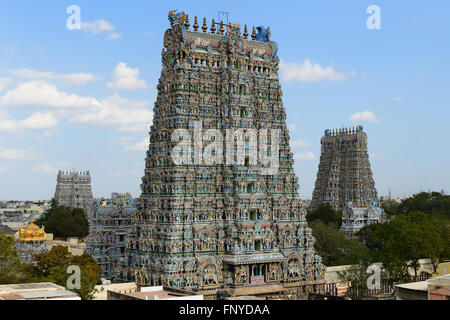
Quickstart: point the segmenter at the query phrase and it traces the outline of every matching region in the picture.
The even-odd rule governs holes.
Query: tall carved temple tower
[[[87,238],[86,249],[86,253],[90,254],[102,268],[102,273],[100,277],[113,280],[116,269],[126,263],[126,240],[132,230],[132,225],[136,212],[135,203],[130,193],[112,193],[110,199],[101,198],[95,201],[89,219],[89,234]]]
[[[57,177],[57,183],[54,197],[60,206],[61,205],[73,208],[81,208],[85,210],[88,215],[91,211],[93,203],[93,198],[91,188],[91,177],[89,171],[79,171],[68,172],[59,170]]]
[[[315,187],[311,203],[311,210],[316,209],[320,203],[328,203],[336,210],[343,210],[343,223],[340,230],[345,234],[350,236],[366,225],[384,220],[384,212],[378,205],[377,193],[371,171],[368,151],[367,136],[361,125],[355,128],[345,128],[333,130],[325,130],[325,134],[321,139],[321,154]]]
[[[293,168],[293,155],[290,151],[286,117],[278,75],[277,44],[270,40],[270,28],[253,28],[250,40],[246,25],[242,34],[240,25],[217,23],[213,20],[209,29],[205,18],[200,31],[196,16],[191,31],[188,15],[171,11],[168,16],[172,27],[165,32],[162,54],[162,69],[154,111],[154,119],[150,131],[150,141],[141,187],[142,193],[137,202],[137,225],[127,244],[130,266],[119,271],[116,278],[123,280],[134,280],[139,284],[166,285],[182,288],[196,288],[206,292],[224,288],[237,295],[250,292],[250,288],[260,285],[260,292],[282,292],[286,290],[321,292],[325,269],[314,249],[314,239],[305,219],[306,212],[298,194],[298,181]]]

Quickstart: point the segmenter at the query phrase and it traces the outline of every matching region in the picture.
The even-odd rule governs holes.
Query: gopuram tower
[[[140,285],[166,285],[174,287],[196,289],[214,294],[216,290],[225,290],[234,295],[254,293],[305,292],[322,292],[325,268],[314,248],[314,239],[305,219],[306,211],[298,195],[298,181],[293,168],[293,156],[289,146],[289,137],[278,74],[277,44],[270,40],[270,28],[252,28],[250,38],[246,24],[242,34],[240,25],[213,21],[209,28],[205,18],[201,29],[196,16],[192,31],[188,15],[171,11],[169,15],[170,27],[165,33],[162,54],[162,71],[157,88],[158,96],[154,108],[154,116],[141,187],[142,193],[137,202],[136,226],[127,241],[129,265],[117,271],[116,280],[134,280]]]
[[[91,177],[89,171],[72,171],[68,172],[59,170],[57,176],[57,183],[54,198],[58,203],[60,205],[72,208],[81,208],[85,210],[88,215],[92,212],[93,198],[91,187]]]
[[[363,125],[353,128],[346,128],[326,130],[321,140],[321,153],[317,177],[310,208],[314,210],[322,203],[328,203],[336,210],[343,212],[343,223],[340,230],[346,235],[351,236],[364,226],[372,223],[376,223],[384,220],[384,211],[378,207],[378,200],[369,160],[367,135],[363,130]]]

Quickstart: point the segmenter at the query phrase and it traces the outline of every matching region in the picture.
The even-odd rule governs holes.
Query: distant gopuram
[[[321,140],[321,154],[318,172],[310,208],[314,210],[322,203],[329,203],[336,211],[343,211],[343,223],[340,230],[346,235],[351,236],[364,226],[372,223],[376,223],[384,220],[384,212],[378,205],[377,193],[371,171],[368,150],[367,135],[363,130],[363,126],[356,127],[327,130]]]
[[[212,22],[209,29],[205,18],[201,29],[195,16],[192,32],[188,15],[171,11],[168,16],[172,27],[165,32],[162,54],[162,68],[146,160],[145,172],[141,186],[142,193],[137,202],[136,229],[131,234],[127,245],[130,265],[118,272],[118,280],[134,280],[140,285],[165,285],[180,288],[195,288],[206,294],[214,294],[218,290],[226,290],[233,295],[323,292],[325,268],[314,249],[314,239],[305,219],[306,211],[298,195],[298,179],[295,175],[278,73],[277,44],[270,40],[270,28],[252,28],[250,40],[246,24],[242,34],[240,25]]]
[[[54,197],[59,205],[75,208],[81,208],[85,210],[88,215],[92,211],[93,199],[91,188],[91,177],[89,171],[72,171],[68,172],[59,170],[57,177],[57,183]]]

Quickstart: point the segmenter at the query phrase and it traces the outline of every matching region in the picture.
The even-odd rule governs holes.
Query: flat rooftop
[[[34,283],[16,284],[0,285],[0,300],[69,300],[80,300],[80,297],[75,293],[71,291],[67,290],[63,287],[53,283],[46,282],[44,283]]]

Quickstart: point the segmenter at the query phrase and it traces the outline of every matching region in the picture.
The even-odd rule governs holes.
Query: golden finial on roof
[[[193,28],[194,28],[194,31],[198,31],[199,25],[198,26],[197,16],[195,16]]]
[[[213,18],[212,20],[211,33],[214,34],[215,34],[216,29],[215,25],[215,21]]]
[[[220,21],[220,30],[219,28],[220,35],[223,35],[225,30],[224,29],[223,25],[223,21]]]
[[[187,13],[186,15],[186,19],[185,24],[186,30],[189,30],[190,25],[189,21],[189,17]]]
[[[243,35],[245,39],[247,39],[249,34],[248,35],[247,26],[245,23],[244,27],[244,31]]]
[[[40,229],[37,225],[35,225],[33,220],[31,220],[29,225],[23,228],[19,228],[19,241],[26,242],[31,242],[44,241],[46,240],[44,228],[43,225]]]
[[[252,35],[251,33],[252,40],[256,40],[256,31],[254,26],[253,25]]]
[[[205,34],[208,28],[207,27],[206,19],[204,16],[202,29]]]

